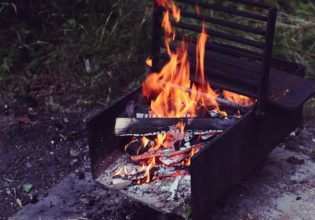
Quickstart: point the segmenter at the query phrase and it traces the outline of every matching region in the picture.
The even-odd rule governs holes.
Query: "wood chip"
[[[176,195],[179,183],[182,177],[181,176],[177,176],[175,180],[171,186],[170,189],[171,194],[169,198],[167,199],[170,200],[174,200],[174,199]]]
[[[18,197],[16,200],[16,201],[19,207],[22,208],[23,206],[21,201]]]
[[[112,180],[112,184],[113,188],[118,190],[121,189],[122,189],[132,184],[132,181],[131,180],[127,180],[119,178],[113,178]]]

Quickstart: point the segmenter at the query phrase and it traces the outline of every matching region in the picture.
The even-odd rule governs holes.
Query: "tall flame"
[[[146,78],[142,85],[142,89],[143,95],[151,101],[151,106],[150,113],[160,117],[195,117],[201,113],[210,110],[215,109],[222,115],[227,116],[226,112],[220,110],[219,104],[216,102],[217,94],[205,80],[205,49],[208,37],[204,22],[196,46],[195,83],[190,80],[190,65],[188,53],[187,44],[183,39],[174,52],[170,48],[170,42],[175,39],[175,32],[171,24],[170,17],[172,17],[176,22],[180,22],[180,11],[176,6],[172,0],[156,0],[156,4],[165,9],[162,21],[162,25],[165,35],[164,43],[169,59],[160,72],[153,72]],[[171,126],[168,132],[157,135],[154,140],[146,137],[134,138],[125,147],[126,152],[132,147],[131,152],[138,156],[144,152],[152,153],[152,155],[139,161],[139,166],[132,168],[124,166],[116,171],[112,174],[126,178],[130,174],[135,174],[140,172],[144,175],[136,181],[138,184],[147,183],[157,178],[151,168],[158,166],[168,166],[161,158],[160,154],[154,154],[165,148],[169,148],[175,150],[182,145],[181,141],[185,140],[186,138],[190,139],[190,135],[185,130],[185,123],[179,122],[175,126]],[[190,166],[192,157],[201,149],[196,145],[181,155],[174,155],[180,158],[179,162],[169,165],[174,167],[177,166],[185,167]],[[228,100],[243,105],[251,105],[256,101],[244,96],[227,91],[223,91],[223,95]],[[177,170],[169,176],[183,175],[183,172]],[[152,66],[152,58],[148,58],[146,62],[148,66]],[[200,8],[196,5],[195,10],[197,14],[200,14]],[[195,141],[198,143],[202,136],[200,135]]]
[[[186,43],[184,39],[174,52],[170,50],[170,41],[175,38],[175,32],[170,21],[170,13],[177,22],[180,20],[180,10],[177,8],[172,0],[156,0],[157,4],[165,8],[162,24],[165,34],[165,40],[164,38],[165,47],[169,56],[169,60],[159,73],[151,73],[145,80],[142,85],[143,95],[151,100],[151,113],[156,115],[159,117],[195,117],[200,110],[214,109],[218,110],[221,114],[226,115],[226,113],[220,110],[216,99],[217,95],[205,80],[204,64],[205,50],[205,46],[208,36],[204,24],[196,46],[196,69],[195,76],[198,82],[198,84],[191,82],[190,77],[190,66]]]

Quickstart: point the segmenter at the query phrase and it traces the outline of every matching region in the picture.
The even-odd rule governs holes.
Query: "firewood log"
[[[189,131],[196,134],[200,133],[221,132],[230,126],[235,122],[235,119],[205,118],[126,118],[120,117],[116,118],[116,122],[114,131],[115,135],[120,136],[149,136],[156,135],[159,133],[165,133],[169,131],[170,127],[175,125],[180,122],[185,123],[185,131]]]

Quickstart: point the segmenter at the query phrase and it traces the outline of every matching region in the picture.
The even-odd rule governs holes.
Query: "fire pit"
[[[284,61],[272,57],[273,40],[277,8],[266,4],[244,0],[234,0],[226,4],[187,0],[175,0],[176,4],[170,0],[155,0],[153,16],[152,53],[147,63],[152,69],[140,88],[136,89],[109,106],[102,112],[94,116],[88,123],[88,136],[93,178],[105,187],[118,190],[132,198],[162,212],[180,214],[191,205],[193,219],[206,219],[209,207],[241,179],[294,129],[301,123],[303,103],[315,93],[315,82],[301,78],[304,74],[304,67],[298,64]],[[247,19],[250,26],[238,23],[240,19]]]

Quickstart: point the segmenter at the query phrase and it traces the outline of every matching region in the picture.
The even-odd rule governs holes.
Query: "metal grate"
[[[276,7],[256,1],[241,0],[217,1],[208,2],[193,0],[175,0],[181,10],[181,22],[171,22],[176,29],[176,40],[180,41],[184,34],[187,40],[191,45],[188,50],[190,58],[191,68],[195,68],[195,53],[194,46],[196,42],[196,35],[201,32],[203,21],[210,37],[206,43],[205,64],[206,77],[215,88],[226,89],[258,99],[258,103],[256,109],[258,113],[262,113],[267,99],[267,90],[271,63],[274,33],[277,11]],[[166,61],[167,57],[163,51],[164,45],[162,40],[163,36],[163,32],[161,28],[161,22],[163,14],[163,9],[155,6],[153,22],[152,52],[153,62],[153,70],[158,70],[161,65]],[[199,7],[204,13],[198,14],[192,8]],[[174,44],[171,48],[175,48]]]

